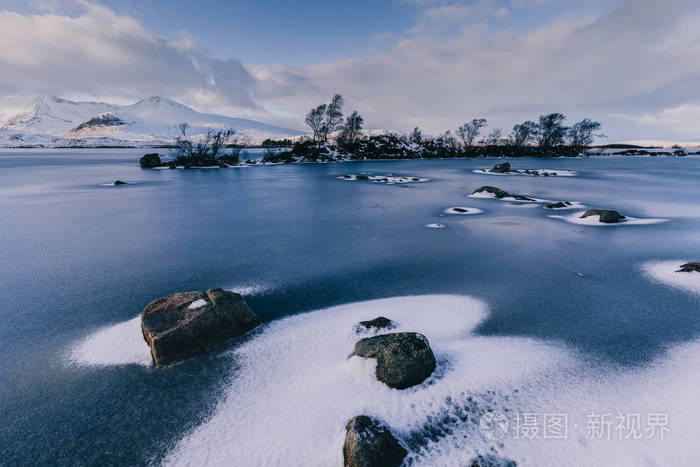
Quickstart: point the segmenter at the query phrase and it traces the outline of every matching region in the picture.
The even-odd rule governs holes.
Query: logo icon
[[[498,411],[489,411],[482,416],[479,421],[479,429],[483,438],[489,441],[495,441],[502,440],[508,432],[509,426],[508,420],[504,414]]]

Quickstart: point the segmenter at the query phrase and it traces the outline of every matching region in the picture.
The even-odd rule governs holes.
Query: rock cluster
[[[680,266],[680,269],[676,272],[700,272],[700,262],[689,262]]]
[[[572,203],[567,201],[562,201],[558,202],[552,203],[545,205],[545,208],[550,209],[559,209],[566,208],[572,206]]]
[[[532,199],[524,196],[509,193],[497,187],[489,186],[483,186],[473,191],[475,192],[471,194],[486,193],[490,193],[496,196],[495,197],[500,199],[508,197],[523,201],[536,201]]]
[[[396,323],[389,319],[385,317],[380,316],[372,320],[360,321],[356,327],[357,331],[367,330],[382,329],[391,329],[396,327]]]

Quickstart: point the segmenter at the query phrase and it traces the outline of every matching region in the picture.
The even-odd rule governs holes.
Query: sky
[[[608,142],[632,140],[700,141],[700,2],[687,0],[357,0],[353,2],[197,0],[0,0],[0,95],[54,95],[69,99],[130,103],[153,94],[170,98],[205,112],[253,119],[303,130],[305,112],[339,92],[345,97],[346,111],[359,110],[370,128],[409,132],[415,125],[434,136],[479,116],[488,119],[488,131],[500,127],[507,135],[512,125],[553,111],[567,114],[569,124],[587,117],[601,122]]]

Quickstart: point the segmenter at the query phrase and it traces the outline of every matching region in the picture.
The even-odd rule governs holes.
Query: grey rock
[[[155,153],[146,154],[140,158],[139,162],[141,168],[152,168],[159,167],[163,165],[160,158],[159,154]]]
[[[344,462],[345,467],[391,467],[400,466],[407,453],[406,449],[401,445],[388,428],[376,420],[364,415],[360,415],[351,419],[346,426],[347,431],[343,448]]]
[[[489,169],[489,172],[494,173],[509,173],[511,170],[511,164],[508,162],[504,162],[494,166],[493,168]]]
[[[355,344],[355,355],[362,357],[377,359],[376,375],[378,379],[391,387],[398,389],[404,389],[421,383],[432,374],[436,367],[436,360],[428,341],[422,334],[411,332],[385,334],[362,339]]]
[[[617,223],[621,220],[625,219],[625,216],[616,211],[609,210],[589,209],[580,218],[585,218],[591,216],[599,216],[599,222],[604,223]]]

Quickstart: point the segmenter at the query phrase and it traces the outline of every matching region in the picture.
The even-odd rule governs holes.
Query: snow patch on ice
[[[483,213],[483,210],[477,208],[469,207],[458,206],[456,207],[452,207],[448,208],[443,211],[445,214],[458,215],[471,215]]]
[[[128,321],[105,327],[87,336],[76,343],[69,351],[68,360],[74,364],[88,366],[104,366],[133,364],[147,366],[152,364],[150,348],[144,340],[141,328],[141,317],[140,315]]]
[[[426,224],[427,229],[428,228],[435,229],[441,229],[445,228],[445,226],[444,224],[436,223],[429,223],[431,224]]]
[[[342,449],[346,420],[363,413],[382,420],[409,450],[407,465],[470,465],[475,455],[491,453],[513,460],[519,465],[617,465],[621,466],[664,465],[672,458],[677,465],[696,465],[700,459],[696,446],[700,415],[695,382],[700,381],[700,341],[680,345],[648,365],[630,369],[595,360],[561,346],[529,338],[477,336],[473,331],[488,315],[485,303],[465,296],[434,295],[384,299],[343,305],[291,317],[268,324],[262,332],[230,353],[241,365],[224,387],[225,394],[211,419],[188,434],[164,460],[165,465],[343,465]],[[357,338],[352,331],[355,323],[382,315],[398,322],[397,331],[418,331],[427,336],[439,362],[436,374],[418,386],[402,391],[389,388],[375,379],[376,360],[350,356]],[[641,439],[620,439],[615,427],[618,414],[641,414],[641,431],[648,427],[646,417],[653,413],[668,414],[668,431]],[[478,430],[479,417],[488,411],[503,412],[511,427],[503,440],[487,441]],[[565,439],[542,439],[543,414],[566,414],[568,431]],[[516,437],[516,414],[538,414],[539,438],[530,440]],[[609,414],[612,436],[595,439],[588,434],[589,414]]]
[[[581,211],[567,216],[561,215],[549,215],[550,218],[561,219],[567,222],[580,225],[606,227],[610,227],[624,225],[646,225],[663,223],[669,219],[645,218],[637,218],[628,216],[617,223],[603,223],[599,221],[600,216],[596,215],[583,218],[581,217],[586,211]]]
[[[401,176],[397,176],[393,174],[383,175],[360,174],[360,176],[366,177],[368,178],[358,178],[358,175],[348,175],[337,177],[339,179],[348,181],[367,180],[375,183],[394,184],[417,183],[425,182],[431,179],[423,177]]]
[[[262,333],[232,352],[241,365],[226,389],[225,397],[210,420],[186,436],[165,460],[165,464],[250,465],[342,465],[342,448],[345,424],[354,415],[365,414],[381,418],[402,440],[434,423],[436,416],[452,414],[456,404],[466,403],[467,394],[497,390],[509,393],[521,378],[545,377],[570,359],[554,346],[523,338],[482,338],[471,333],[486,316],[486,304],[471,297],[437,295],[392,298],[343,305],[291,317],[270,324]],[[382,315],[396,321],[399,325],[393,332],[418,331],[426,336],[438,359],[438,368],[433,376],[420,385],[403,391],[392,389],[377,380],[375,376],[376,360],[351,356],[357,337],[353,331],[355,323]],[[473,457],[479,439],[461,443],[460,448]],[[420,459],[431,451],[414,453]]]
[[[472,171],[477,174],[496,175],[504,176],[513,175],[536,176],[550,176],[571,177],[579,175],[576,171],[570,170],[539,169],[531,169],[530,172],[535,172],[539,175],[535,175],[531,173],[527,173],[523,170],[513,170],[507,173],[501,173],[491,172],[487,169],[476,169]]]
[[[688,260],[667,260],[665,261],[653,261],[642,264],[641,268],[643,273],[652,281],[660,283],[696,294],[700,294],[700,273],[696,272],[677,272],[682,264],[689,262]]]

